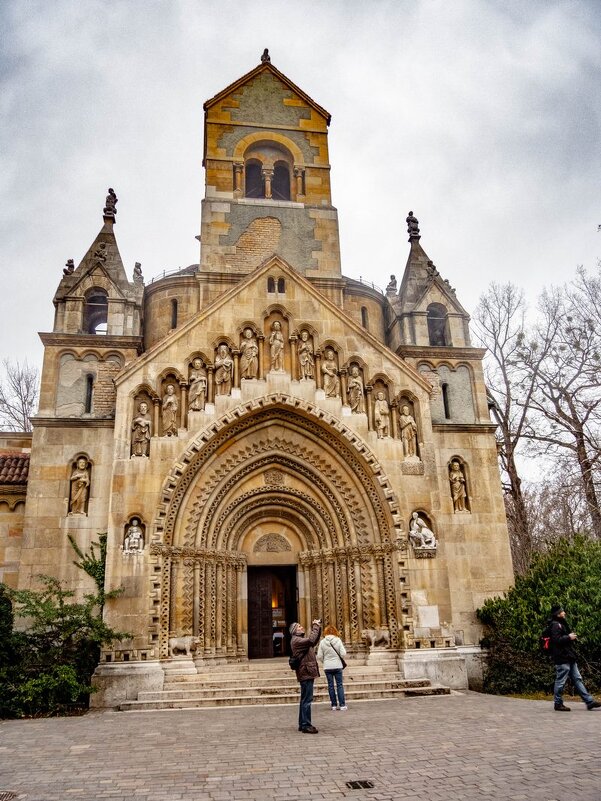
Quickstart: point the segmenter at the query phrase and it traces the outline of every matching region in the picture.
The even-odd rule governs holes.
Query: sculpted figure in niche
[[[374,405],[374,417],[377,435],[378,438],[384,438],[389,436],[390,408],[383,391],[378,391]]]
[[[417,512],[413,512],[409,532],[409,537],[414,547],[423,548],[436,548],[437,544],[436,539],[434,534]]]
[[[190,373],[189,384],[189,410],[194,411],[200,411],[204,410],[206,400],[207,382],[207,376],[201,360],[196,357],[193,361],[192,369]]]
[[[218,349],[217,356],[215,360],[215,383],[218,395],[230,395],[232,386],[233,360],[231,356],[227,345],[221,344]]]
[[[324,355],[324,360],[321,367],[323,378],[323,386],[326,397],[340,397],[340,387],[334,349],[327,348]]]
[[[283,372],[284,338],[281,329],[281,325],[279,321],[275,321],[272,326],[272,332],[269,339],[270,351],[270,371]]]
[[[242,379],[253,379],[257,378],[258,372],[258,356],[259,350],[257,340],[252,330],[247,327],[244,331],[242,341],[240,347],[240,370]]]
[[[138,412],[132,422],[132,455],[148,457],[152,430],[152,421],[148,411],[148,405],[144,400],[138,404]]]
[[[359,373],[359,369],[355,364],[351,368],[350,374],[347,385],[347,393],[349,405],[353,413],[362,413],[365,411],[364,400],[364,387],[362,379]]]
[[[142,551],[144,547],[143,536],[143,532],[140,526],[140,522],[138,518],[132,518],[131,522],[126,531],[126,535],[124,541],[123,551],[127,553],[138,552]]]
[[[179,406],[179,402],[173,384],[168,384],[162,400],[162,416],[163,436],[172,436],[177,435],[177,414]]]
[[[400,425],[400,431],[404,458],[416,457],[417,453],[417,424],[410,412],[410,407],[406,404],[401,407],[401,413],[399,417]]]
[[[73,470],[70,479],[70,493],[69,514],[74,515],[85,515],[87,502],[89,493],[90,477],[89,463],[86,457],[79,457]]]
[[[310,340],[308,331],[302,330],[298,346],[298,352],[300,371],[300,379],[314,379],[314,354],[312,342]]]
[[[460,464],[457,460],[452,460],[449,470],[449,476],[452,498],[455,512],[463,512],[467,511],[467,495],[465,487],[466,481]]]

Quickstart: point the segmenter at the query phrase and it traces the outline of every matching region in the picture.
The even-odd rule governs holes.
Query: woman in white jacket
[[[324,637],[319,644],[317,657],[323,664],[328,684],[328,689],[332,711],[347,711],[345,699],[342,674],[343,670],[342,659],[346,654],[346,649],[335,626],[329,625],[324,630]]]

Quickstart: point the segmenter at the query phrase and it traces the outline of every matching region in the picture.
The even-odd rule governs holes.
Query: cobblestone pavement
[[[445,697],[355,703],[347,712],[331,712],[328,705],[314,704],[313,721],[320,731],[318,735],[301,734],[296,729],[297,707],[283,706],[141,712],[94,712],[78,718],[8,721],[0,723],[0,791],[14,791],[22,801],[85,801],[135,799],[154,801],[292,801],[348,798],[357,801],[447,801],[508,801],[601,801],[601,711],[589,712],[580,701],[572,704],[572,713],[554,713],[550,702],[515,700],[470,693]],[[371,780],[374,789],[348,789],[346,781]]]

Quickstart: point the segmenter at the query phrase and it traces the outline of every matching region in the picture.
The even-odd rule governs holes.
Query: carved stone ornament
[[[242,379],[256,379],[258,374],[258,360],[259,348],[256,336],[250,327],[244,329],[240,346],[240,374]]]
[[[63,274],[65,275],[69,275],[73,273],[75,268],[73,259],[68,259],[66,263],[65,268],[63,268]]]
[[[270,469],[265,471],[263,475],[264,481],[266,485],[273,485],[280,486],[285,483],[285,477],[283,472],[277,469]]]
[[[132,518],[130,525],[127,528],[122,549],[124,554],[141,553],[144,548],[143,530],[140,526],[140,522],[139,518]]]
[[[414,216],[413,211],[409,211],[409,213],[406,219],[407,226],[407,230],[409,235],[409,241],[416,240],[420,240],[420,231],[418,223],[418,219]]]
[[[302,330],[298,344],[298,357],[300,372],[300,380],[309,379],[314,379],[314,355],[313,346],[309,336],[309,331]]]
[[[189,389],[188,402],[190,411],[202,411],[205,407],[207,388],[207,374],[199,358],[195,358],[192,365],[189,378]]]
[[[150,441],[152,434],[152,419],[148,411],[148,405],[145,401],[141,401],[138,405],[137,412],[132,421],[132,456],[137,457],[149,457]]]
[[[253,550],[255,553],[264,552],[287,552],[293,550],[287,539],[281,535],[273,533],[262,536],[255,544]]]
[[[384,392],[379,391],[374,402],[374,418],[376,429],[378,439],[386,438],[390,436],[390,407],[385,397]]]
[[[340,381],[338,377],[338,370],[334,350],[328,347],[325,352],[321,368],[323,377],[323,387],[326,397],[340,397]]]
[[[417,512],[412,512],[409,534],[409,539],[413,547],[414,553],[423,550],[430,550],[436,552],[437,544],[436,538],[433,532],[427,525],[425,521],[421,518]]]

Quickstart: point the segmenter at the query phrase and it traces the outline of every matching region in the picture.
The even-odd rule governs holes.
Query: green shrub
[[[488,662],[484,680],[484,691],[499,694],[549,691],[553,685],[554,671],[552,661],[539,653],[539,637],[550,614],[552,604],[560,603],[564,606],[570,628],[578,634],[577,646],[579,667],[589,688],[601,688],[601,547],[601,543],[577,536],[573,541],[561,540],[555,543],[548,552],[535,556],[527,573],[517,577],[515,585],[501,598],[488,599],[477,614],[484,627],[485,636],[481,644],[489,649]]]

